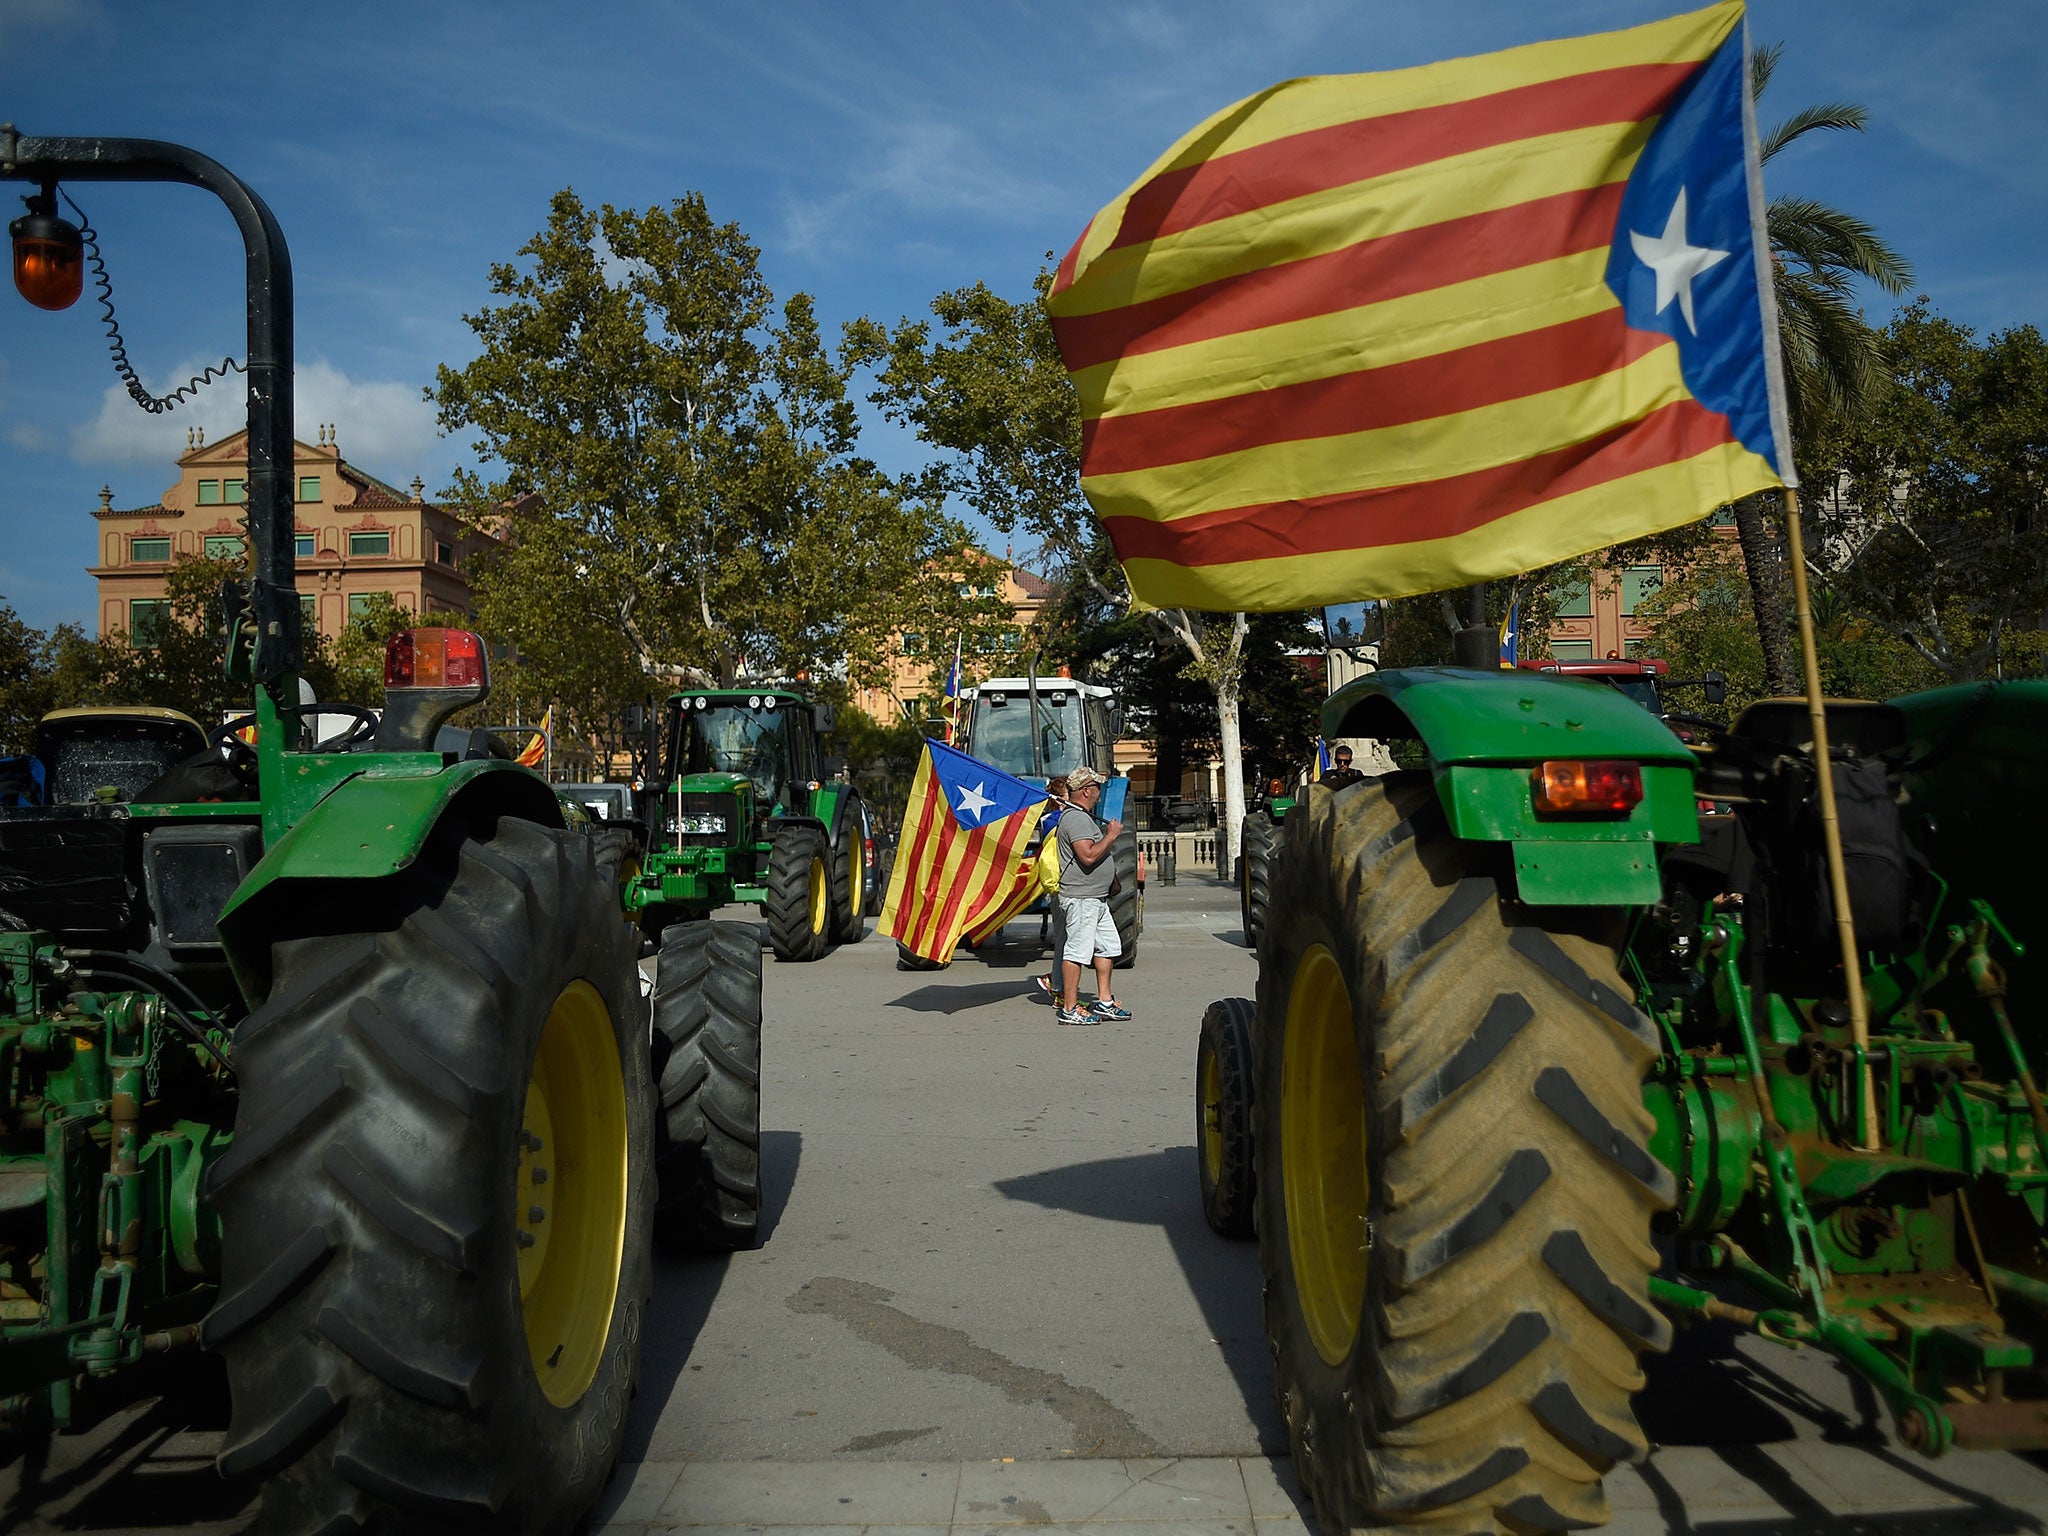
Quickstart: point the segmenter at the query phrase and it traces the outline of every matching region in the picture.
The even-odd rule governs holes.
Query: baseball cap
[[[1092,785],[1100,785],[1106,782],[1105,776],[1088,765],[1082,765],[1071,770],[1067,776],[1070,791],[1078,791]]]

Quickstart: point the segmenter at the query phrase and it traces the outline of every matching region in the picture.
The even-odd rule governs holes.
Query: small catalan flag
[[[965,932],[1016,898],[1023,872],[1023,854],[1048,799],[1047,792],[942,743],[928,740],[910,791],[897,857],[878,927],[922,959],[948,962]]]

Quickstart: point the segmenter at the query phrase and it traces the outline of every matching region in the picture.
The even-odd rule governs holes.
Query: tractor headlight
[[[724,816],[700,813],[685,813],[679,819],[677,830],[680,834],[723,835],[728,828]]]

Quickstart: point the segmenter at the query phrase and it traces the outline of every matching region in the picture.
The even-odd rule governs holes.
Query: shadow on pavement
[[[1007,1198],[1105,1220],[1156,1226],[1163,1230],[1207,1326],[1239,1388],[1263,1452],[1283,1455],[1289,1446],[1277,1410],[1270,1354],[1263,1331],[1260,1275],[1255,1245],[1229,1242],[1212,1234],[1201,1213],[1194,1147],[1182,1146],[1136,1155],[1080,1163],[997,1181],[994,1187]]]
[[[668,1257],[656,1252],[652,1295],[642,1332],[639,1386],[628,1421],[620,1462],[644,1460],[666,1406],[691,1368],[689,1355],[734,1261],[729,1253]],[[802,1136],[798,1131],[763,1131],[761,1147],[762,1204],[757,1247],[770,1241],[787,1206],[802,1156]]]
[[[128,1383],[141,1395],[79,1434],[53,1437],[11,1436],[0,1444],[0,1532],[122,1528],[234,1521],[252,1513],[258,1489],[253,1482],[223,1480],[213,1459],[228,1425],[229,1397],[224,1369],[216,1359],[190,1353]]]
[[[1995,1499],[1932,1473],[1932,1465],[1884,1448],[1874,1448],[1870,1453],[1890,1467],[1913,1476],[1965,1506],[1920,1510],[1834,1512],[1792,1469],[1778,1463],[1755,1445],[1729,1444],[1714,1449],[1730,1473],[1776,1500],[1787,1513],[1780,1515],[1740,1515],[1695,1519],[1679,1490],[1659,1471],[1654,1457],[1637,1471],[1657,1501],[1657,1512],[1670,1536],[1873,1536],[1912,1536],[1923,1531],[1932,1536],[2004,1536],[2009,1533],[2042,1531],[2039,1519]]]
[[[925,1013],[954,1014],[1035,995],[1027,977],[1008,980],[972,983],[930,983],[891,1001],[887,1006]]]

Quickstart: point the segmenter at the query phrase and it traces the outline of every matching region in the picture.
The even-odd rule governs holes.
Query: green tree
[[[1767,232],[1774,260],[1776,307],[1791,430],[1796,445],[1817,429],[1819,417],[1855,414],[1883,376],[1883,348],[1855,305],[1854,284],[1863,279],[1894,295],[1905,293],[1911,282],[1910,267],[1868,223],[1811,198],[1777,197],[1767,204]],[[1733,505],[1769,687],[1780,694],[1799,691],[1783,545],[1774,526],[1777,492],[1743,498]],[[1835,131],[1862,132],[1867,125],[1867,110],[1854,103],[1832,102],[1803,109],[1763,134],[1759,149],[1765,162],[1810,133]],[[1751,95],[1762,97],[1783,47],[1775,44],[1750,56]]]
[[[1882,334],[1889,374],[1869,396],[1866,409],[1841,424],[1832,445],[1847,477],[1811,503],[1830,581],[1840,602],[1914,651],[1932,671],[1953,682],[2041,667],[2042,617],[2048,610],[2048,341],[2032,326],[2015,327],[1979,343],[1969,329],[1934,314],[1924,297],[1895,318]]]
[[[472,580],[485,626],[516,643],[522,675],[588,725],[644,691],[643,667],[684,667],[722,683],[747,670],[880,679],[888,635],[912,614],[928,629],[993,628],[1006,616],[995,602],[963,599],[946,572],[967,546],[965,532],[928,500],[859,456],[849,364],[823,346],[808,295],[777,306],[739,225],[714,223],[700,194],[643,210],[587,207],[568,189],[553,197],[547,226],[489,274],[498,304],[467,317],[482,352],[463,368],[441,367],[431,394],[444,430],[473,432],[473,449],[503,470],[499,479],[461,474],[454,494],[502,543],[477,562]]]
[[[19,618],[13,607],[0,598],[0,756],[25,754],[35,725],[50,706],[51,687],[45,636]]]

